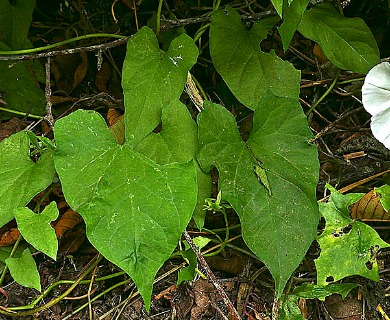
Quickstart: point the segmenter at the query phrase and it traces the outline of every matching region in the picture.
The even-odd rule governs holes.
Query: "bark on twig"
[[[217,280],[204,258],[195,245],[187,231],[184,231],[183,234],[189,245],[197,257],[198,260],[204,269],[208,277],[212,282],[218,292],[222,298],[229,310],[234,320],[241,320],[241,318],[237,311],[230,300],[226,293],[220,285]]]
[[[50,68],[51,58],[47,56],[47,60],[45,66],[45,73],[46,79],[45,88],[46,108],[46,114],[45,119],[50,125],[52,128],[54,125],[54,120],[52,114],[51,90],[51,80],[50,73],[51,75]]]

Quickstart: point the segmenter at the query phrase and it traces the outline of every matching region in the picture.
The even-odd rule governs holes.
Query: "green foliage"
[[[126,105],[124,120],[126,124],[125,132],[127,144],[136,150],[159,164],[167,164],[175,162],[186,162],[192,160],[195,156],[197,145],[197,128],[185,105],[178,100],[187,80],[187,73],[196,61],[198,50],[191,38],[183,34],[172,41],[167,52],[162,52],[159,48],[157,38],[150,29],[145,27],[136,34],[129,42],[123,70],[123,87]],[[211,185],[211,177],[200,170],[198,165],[194,160],[194,164],[196,168],[199,194],[194,214],[195,223],[201,228],[204,222],[204,213],[202,209],[205,198],[209,196]],[[152,132],[161,123],[162,127],[160,132],[156,133]]]
[[[325,285],[331,282],[328,277],[332,277],[332,281],[337,281],[345,277],[353,275],[359,275],[375,281],[379,281],[378,266],[376,256],[380,249],[389,247],[389,245],[380,238],[374,229],[362,222],[352,220],[349,216],[349,205],[360,199],[361,194],[352,194],[342,195],[333,188],[328,186],[332,193],[328,203],[320,203],[320,211],[326,221],[326,226],[324,231],[317,239],[321,249],[320,257],[315,261],[317,272],[317,283],[320,285]]]
[[[205,109],[198,117],[199,142],[200,146],[198,160],[204,170],[209,170],[214,164],[219,170],[219,184],[223,196],[240,216],[243,238],[249,247],[269,268],[276,282],[277,295],[280,295],[287,281],[305,254],[314,237],[318,220],[318,214],[314,191],[317,168],[316,150],[306,142],[309,137],[304,117],[299,115],[300,110],[293,108],[288,112],[292,115],[283,118],[287,123],[291,118],[293,124],[273,123],[273,115],[268,109],[265,113],[255,112],[254,127],[247,146],[240,136],[233,115],[220,105],[204,102]],[[257,162],[251,153],[248,145],[253,150],[254,154],[262,159],[264,168],[267,174],[272,197],[267,189],[258,179],[254,171]],[[275,106],[271,104],[267,106],[278,114],[285,105]],[[268,149],[260,147],[264,141],[272,141]],[[304,157],[305,161],[300,160]]]
[[[162,110],[169,111],[168,105],[172,104],[177,108],[186,108],[178,100],[186,82],[188,71],[197,60],[198,50],[191,38],[184,34],[174,39],[171,44],[167,53],[160,51],[156,37],[151,29],[144,27],[129,40],[127,47],[127,54],[123,68],[123,78],[122,85],[125,97],[125,104],[126,108],[125,115],[125,139],[129,147],[135,148],[147,135],[153,136],[152,132],[159,124],[162,118],[167,119],[172,113],[162,115]],[[177,161],[185,161],[194,154],[193,145],[189,140],[188,145],[184,143],[188,136],[195,138],[194,130],[189,129],[189,133],[179,132],[187,135],[183,138],[179,135],[174,138],[181,139],[177,143],[186,149],[190,156],[183,151],[185,159],[181,156]],[[167,137],[163,135],[160,142],[166,142]],[[167,148],[172,152],[172,144],[168,144]],[[170,132],[166,134],[177,134],[178,132]],[[181,113],[181,117],[186,117],[185,113]]]
[[[36,79],[42,80],[43,76],[43,70],[38,61],[34,62],[30,61],[14,62],[0,61],[0,91],[4,92],[4,99],[7,103],[7,107],[11,109],[36,114],[44,114],[45,110],[45,99],[43,91],[40,89]],[[31,44],[27,37],[29,28],[32,20],[32,15],[35,5],[35,0],[22,1],[18,0],[12,5],[8,0],[0,0],[0,50],[10,50],[30,48]],[[9,117],[3,113],[2,118]]]
[[[297,101],[299,93],[299,73],[288,62],[284,62],[275,55],[261,52],[258,45],[274,22],[267,19],[258,21],[249,32],[242,24],[238,15],[233,9],[227,8],[225,12],[218,12],[214,14],[210,30],[210,50],[214,65],[236,97],[248,107],[255,110],[253,127],[247,146],[238,133],[233,116],[219,106],[208,104],[198,118],[200,151],[198,159],[205,171],[213,164],[219,169],[221,189],[225,198],[241,217],[243,238],[251,249],[268,266],[276,282],[277,295],[280,295],[290,275],[300,262],[313,239],[318,221],[315,187],[318,179],[318,164],[316,148],[307,143],[311,136],[305,117]],[[259,183],[255,169],[260,161],[270,186],[269,190],[264,182]],[[272,253],[262,244],[268,242],[273,248]],[[280,205],[285,202],[291,205]]]
[[[282,296],[281,303],[279,309],[279,315],[278,320],[304,320],[304,318],[302,315],[298,305],[298,297],[294,295],[290,294],[283,297]]]
[[[12,1],[13,5],[7,0],[0,0],[0,41],[6,44],[12,49],[22,49],[29,45],[30,43],[27,37],[28,31],[30,27],[32,19],[32,15],[35,5],[35,0],[20,0]]]
[[[50,226],[50,222],[56,220],[59,213],[55,202],[51,202],[40,214],[36,214],[28,208],[22,207],[14,209],[14,213],[18,226],[18,228],[24,239],[38,250],[55,260],[57,255],[58,243],[54,229]]]
[[[317,285],[309,283],[305,283],[294,289],[293,294],[299,297],[307,299],[318,299],[325,302],[325,298],[333,294],[340,294],[344,300],[351,290],[359,286],[359,284],[349,283],[345,283],[325,285]]]
[[[260,51],[259,44],[261,40],[265,38],[269,30],[276,23],[275,17],[268,18],[255,22],[252,29],[248,30],[241,22],[239,15],[234,9],[228,7],[222,11],[215,12],[212,19],[210,30],[210,52],[214,66],[238,100],[249,108],[253,110],[262,105],[261,100],[269,91],[273,96],[294,99],[298,99],[299,91],[299,82],[300,78],[299,73],[290,63],[282,60],[274,54],[268,54]]]
[[[210,29],[210,52],[213,64],[236,98],[253,112],[253,127],[247,142],[240,136],[234,116],[224,107],[206,101],[195,123],[185,105],[179,100],[190,70],[196,62],[199,51],[192,39],[180,31],[178,37],[173,31],[164,42],[167,52],[160,50],[158,40],[151,29],[144,27],[129,39],[122,77],[125,105],[124,119],[118,128],[110,130],[98,112],[78,110],[56,122],[54,128],[56,145],[45,137],[39,138],[22,131],[4,140],[0,145],[0,227],[15,217],[26,241],[52,258],[56,258],[57,242],[49,223],[57,217],[58,211],[53,202],[38,215],[25,207],[31,199],[49,185],[57,171],[66,200],[73,209],[81,214],[86,224],[88,239],[99,252],[130,275],[149,308],[154,277],[161,266],[172,254],[191,218],[202,228],[205,212],[202,208],[211,191],[210,169],[215,166],[219,172],[219,197],[215,202],[207,200],[208,208],[218,210],[229,205],[239,214],[243,238],[251,250],[266,264],[275,280],[277,298],[281,297],[284,287],[315,237],[319,215],[315,192],[319,168],[316,147],[308,142],[312,136],[299,102],[300,73],[290,63],[279,58],[273,51],[265,53],[260,50],[260,43],[280,18],[272,17],[256,21],[250,29],[243,25],[237,12],[230,7],[213,13]],[[281,319],[302,319],[297,304],[298,294],[321,298],[332,293],[347,294],[353,285],[327,285],[330,276],[336,281],[350,275],[361,275],[378,281],[378,271],[375,256],[378,250],[387,246],[369,226],[349,218],[348,206],[361,198],[360,194],[342,195],[333,190],[330,202],[319,205],[327,227],[318,238],[322,255],[317,259],[318,285],[302,287],[295,294],[282,298]],[[279,31],[286,50],[297,28],[305,36],[319,43],[325,54],[339,68],[365,73],[379,60],[378,50],[368,27],[359,19],[345,18],[327,4],[318,5],[305,12],[307,0],[273,0],[274,4],[283,21]],[[8,68],[0,79],[0,86],[10,107],[31,112],[42,113],[43,93],[34,89],[37,83],[21,63],[11,67],[0,62],[0,70]],[[7,50],[30,45],[27,38],[34,2],[22,7],[18,0],[13,7],[7,0],[0,0],[0,47]],[[19,283],[40,290],[39,276],[30,252],[27,248],[21,255],[6,260],[12,275]],[[189,261],[189,267],[180,273],[178,282],[193,278],[196,262],[195,255],[186,249],[181,255]],[[124,130],[124,138],[118,143],[115,139],[115,130]],[[17,78],[22,85],[13,91],[10,79]],[[382,188],[383,202],[388,207],[387,189]],[[33,233],[38,228],[43,231],[39,234]]]
[[[13,249],[12,247],[0,247],[0,270],[2,273],[6,265],[5,261],[9,258],[11,253]],[[25,249],[30,247],[30,246],[24,243],[22,243],[15,249],[13,257],[15,258],[20,257]]]
[[[26,206],[31,199],[37,194],[43,190],[52,182],[55,172],[53,160],[53,151],[47,150],[40,156],[39,160],[35,163],[30,159],[30,141],[25,131],[22,131],[3,140],[0,144],[0,161],[1,165],[0,174],[0,226],[2,226],[14,218],[14,209],[20,207]]]
[[[39,291],[41,290],[40,277],[37,269],[36,264],[29,249],[27,248],[22,252],[21,257],[9,258],[4,261],[9,269],[10,273],[14,280],[25,287],[34,288]]]
[[[296,0],[292,1],[282,0],[272,0],[272,2],[277,11],[279,16],[283,18],[283,23],[278,29],[281,37],[284,50],[287,50],[295,32],[296,31],[304,13],[307,6],[309,0]]]
[[[177,281],[177,285],[185,281],[193,281],[194,279],[195,272],[197,263],[197,258],[195,254],[190,247],[188,249],[182,252],[181,254],[184,260],[188,263],[187,267],[183,268],[179,271]]]
[[[390,186],[388,185],[383,185],[383,186],[376,188],[374,188],[375,192],[376,193],[380,195],[380,201],[385,210],[388,211],[390,210]]]
[[[108,259],[119,266],[131,276],[144,299],[147,307],[149,306],[153,280],[156,273],[175,248],[182,232],[191,218],[197,197],[196,174],[193,162],[159,165],[132,149],[127,142],[122,146],[118,145],[102,118],[98,113],[79,110],[55,123],[55,138],[58,146],[55,155],[55,165],[61,180],[64,194],[70,206],[82,215],[87,227],[87,235],[91,243]]]
[[[327,3],[314,6],[312,9],[305,12],[299,25],[298,30],[306,37],[317,42],[328,59],[339,68],[365,74],[380,61],[379,51],[375,40],[370,30],[364,22],[359,18],[345,18],[337,12],[331,4]]]
[[[197,258],[195,254],[190,247],[186,241],[185,244],[185,250],[180,252],[184,260],[188,263],[187,267],[181,269],[178,274],[177,285],[184,281],[193,281],[194,279],[197,263]],[[205,246],[210,242],[210,239],[202,237],[196,237],[192,239],[194,243],[198,249],[202,249]]]

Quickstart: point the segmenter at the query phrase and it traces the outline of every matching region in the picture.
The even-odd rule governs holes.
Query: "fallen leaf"
[[[379,194],[374,191],[374,189],[369,192],[365,194],[362,198],[351,206],[351,217],[354,219],[358,219],[364,221],[390,221],[390,213],[386,211],[381,203],[381,198]]]
[[[82,217],[76,212],[69,208],[61,217],[55,226],[55,232],[58,239],[62,239],[66,232],[73,229],[74,227],[83,221]]]
[[[0,238],[0,247],[6,247],[11,246],[15,243],[18,238],[20,234],[19,230],[16,228],[11,228],[11,229],[2,234]]]

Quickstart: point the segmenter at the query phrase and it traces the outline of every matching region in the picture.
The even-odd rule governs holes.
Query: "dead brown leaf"
[[[6,247],[11,246],[15,243],[18,238],[20,234],[19,230],[16,228],[10,228],[10,229],[2,234],[0,238],[0,247]]]
[[[60,239],[64,237],[65,233],[66,233],[70,230],[71,230],[77,225],[83,221],[82,217],[76,212],[69,208],[61,217],[55,226],[55,230],[57,238]]]

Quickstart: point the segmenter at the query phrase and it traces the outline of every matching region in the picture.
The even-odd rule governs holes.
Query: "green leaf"
[[[11,48],[12,50],[23,49],[26,47],[27,36],[32,20],[32,15],[35,5],[35,0],[20,0],[12,1],[12,5],[8,0],[0,0],[0,41],[3,42]]]
[[[197,264],[197,258],[195,254],[192,250],[193,249],[186,249],[188,250],[182,252],[182,257],[186,259],[188,263],[188,266],[181,269],[180,270],[178,274],[178,278],[176,284],[177,285],[178,285],[184,281],[190,281],[194,280],[195,271]]]
[[[0,272],[2,272],[3,271],[6,264],[5,265],[5,260],[9,258],[11,253],[13,250],[13,246],[8,246],[10,247],[0,247]],[[14,252],[13,258],[17,258],[21,257],[22,254],[25,249],[31,247],[26,243],[20,243]],[[35,249],[33,249],[32,246],[30,251]]]
[[[267,110],[262,114],[255,112],[254,127],[248,142],[250,150],[240,136],[233,115],[221,106],[205,102],[205,109],[198,117],[200,151],[199,149],[198,160],[204,170],[209,171],[212,166],[217,166],[219,173],[219,185],[224,199],[228,201],[240,217],[243,237],[248,246],[267,266],[275,279],[277,296],[280,296],[289,277],[301,261],[315,236],[318,219],[317,203],[315,197],[316,176],[318,167],[315,147],[308,144],[308,130],[304,123],[305,119],[298,107],[288,108],[283,104],[268,104]],[[261,158],[267,175],[272,196],[267,189],[258,179],[254,169],[258,162],[250,151]],[[275,118],[275,114],[279,114],[279,118]]]
[[[335,65],[339,68],[365,74],[380,61],[379,51],[375,40],[370,30],[361,18],[346,18],[337,12],[335,8],[329,3],[324,3],[315,6],[310,10],[306,11],[303,16],[298,29],[304,36],[318,43],[326,57]]]
[[[380,201],[385,210],[388,211],[390,210],[390,186],[388,185],[383,185],[383,186],[376,188],[374,188],[375,192],[376,193],[380,195]]]
[[[279,15],[282,16],[284,11],[284,5],[291,6],[294,1],[295,0],[271,0],[272,3]]]
[[[198,54],[198,50],[191,38],[184,34],[174,39],[171,43],[167,53],[163,52],[159,49],[158,42],[155,35],[151,29],[144,27],[129,40],[127,47],[127,54],[123,69],[123,79],[122,83],[125,99],[126,112],[125,113],[125,139],[130,147],[134,147],[157,127],[161,120],[161,114],[163,108],[170,105],[174,100],[178,100],[186,82],[188,70],[192,67],[196,60]]]
[[[206,215],[206,211],[204,210],[205,200],[210,197],[211,193],[212,185],[211,173],[205,173],[200,167],[198,162],[194,158],[194,163],[196,170],[197,176],[198,194],[197,203],[193,214],[193,218],[195,222],[197,227],[201,230],[204,226],[204,222]]]
[[[333,294],[340,294],[344,300],[351,290],[359,286],[359,284],[352,283],[348,283],[324,285],[317,285],[309,283],[304,283],[294,289],[293,294],[299,297],[307,299],[318,299],[325,302],[325,298]]]
[[[283,4],[283,14],[281,15],[283,19],[283,23],[278,29],[282,40],[283,48],[285,51],[287,50],[296,30],[297,30],[299,24],[302,18],[303,13],[306,9],[309,0],[294,0],[291,4],[287,4],[287,1],[285,0]]]
[[[37,80],[43,72],[39,61],[28,61],[14,62],[0,61],[0,89],[3,93],[3,98],[7,103],[7,108],[32,114],[41,115],[45,113],[45,98],[44,93],[39,87]],[[0,0],[0,50],[12,50],[23,49],[33,47],[27,37],[32,20],[32,15],[35,5],[35,0],[30,0],[22,1],[20,0],[14,1],[12,5],[8,0]],[[2,118],[9,118],[10,114],[2,112]]]
[[[185,246],[186,250],[181,252],[181,254],[183,258],[188,260],[187,262],[189,263],[188,267],[184,268],[183,268],[179,271],[178,276],[177,285],[184,281],[190,281],[194,280],[195,273],[197,264],[197,258],[195,254],[188,244],[189,243],[185,242]],[[200,250],[204,247],[211,241],[209,238],[201,237],[194,237],[193,241],[197,248]]]
[[[14,218],[13,209],[19,207],[23,207],[27,205],[33,197],[43,190],[52,182],[55,172],[53,160],[53,152],[48,150],[42,154],[35,164],[30,158],[30,141],[25,131],[22,131],[3,140],[0,144],[0,181],[2,182],[0,185],[0,226],[2,226]]]
[[[41,292],[40,276],[37,269],[36,264],[33,258],[29,249],[27,247],[23,252],[20,258],[9,258],[5,260],[6,264],[9,269],[11,275],[16,282],[26,287],[33,288]]]
[[[160,51],[155,35],[149,28],[144,27],[128,41],[127,53],[123,71],[123,83],[126,110],[124,118],[125,130],[125,141],[123,145],[118,145],[101,116],[93,112],[78,111],[56,122],[55,131],[57,146],[55,157],[56,167],[62,183],[64,194],[71,207],[82,215],[87,226],[87,235],[90,241],[104,256],[127,272],[134,281],[145,302],[146,308],[150,307],[150,299],[154,277],[159,268],[167,260],[177,244],[192,215],[197,198],[196,172],[192,159],[194,152],[196,137],[193,132],[195,128],[182,104],[178,100],[186,81],[189,68],[195,63],[198,51],[191,38],[183,34],[172,41],[167,53]],[[185,155],[173,149],[179,146],[172,144],[172,135],[184,134],[188,144],[179,145]],[[182,126],[177,129],[171,125],[169,117],[173,117],[177,121],[183,121],[190,126],[185,133]],[[157,134],[151,132],[163,121],[162,131]],[[156,149],[149,149],[151,143],[163,148],[163,152]],[[145,156],[134,150],[135,146],[147,155]]]
[[[320,210],[326,221],[325,231],[319,236],[317,240],[321,248],[321,253],[319,258],[315,260],[317,271],[317,284],[324,285],[332,281],[337,281],[345,277],[353,275],[359,275],[375,281],[379,281],[378,267],[376,257],[377,252],[382,248],[390,247],[389,245],[381,239],[373,228],[359,221],[354,221],[346,216],[346,211],[348,207],[354,200],[358,200],[361,194],[354,197],[350,194],[345,196],[332,189],[332,195],[328,203],[321,203]]]
[[[2,75],[0,78],[0,91],[4,92],[3,97],[7,104],[6,108],[18,111],[38,115],[43,115],[45,112],[45,98],[44,93],[40,88],[35,76],[31,73],[33,70],[32,68],[33,62],[14,62],[10,63],[5,61],[0,61],[0,74]],[[1,112],[2,118],[8,118],[12,114]],[[36,65],[40,62],[37,61],[33,63]],[[42,68],[40,65],[36,68]]]
[[[234,9],[228,7],[223,11],[218,11],[213,14],[210,30],[210,53],[215,67],[238,100],[253,110],[257,108],[261,99],[269,90],[277,97],[285,97],[298,99],[299,93],[299,72],[295,70],[291,64],[282,60],[274,54],[268,54],[260,51],[260,41],[265,38],[269,30],[276,22],[275,17],[260,20],[255,23],[250,31],[241,22],[240,17]]]
[[[197,129],[196,124],[192,119],[185,105],[176,99],[172,101],[169,105],[162,109],[161,121],[162,121],[161,131],[157,133],[150,132],[135,148],[135,150],[145,155],[155,162],[161,164],[167,164],[175,162],[188,162],[194,158],[197,146]]]
[[[102,118],[98,113],[79,110],[55,123],[55,135],[57,146],[55,157],[55,164],[62,183],[64,195],[71,207],[82,215],[87,226],[87,235],[89,240],[104,256],[127,272],[134,281],[144,300],[147,308],[149,308],[154,276],[163,263],[168,259],[190,219],[196,203],[197,192],[195,168],[192,161],[182,164],[177,163],[161,166],[131,149],[127,143],[122,146],[118,145]]]
[[[298,305],[298,297],[292,294],[289,294],[281,298],[281,304],[279,308],[279,315],[278,320],[302,320],[306,319],[302,316],[302,314]]]
[[[237,130],[233,116],[219,106],[207,104],[208,108],[199,115],[199,142],[201,147],[198,158],[203,169],[208,171],[212,165],[218,167],[220,188],[224,197],[240,216],[243,238],[250,248],[269,268],[275,280],[277,296],[280,296],[289,277],[301,261],[315,236],[319,216],[315,193],[319,167],[316,148],[308,143],[311,136],[305,117],[298,102],[299,90],[299,72],[290,64],[271,54],[260,52],[259,41],[265,37],[271,24],[266,19],[257,22],[250,31],[243,26],[237,13],[230,7],[223,12],[216,12],[213,16],[210,32],[210,52],[216,68],[237,98],[248,107],[255,110],[253,128],[247,146],[242,140]],[[262,167],[269,184],[269,188],[257,178],[255,169],[260,163]]]
[[[127,142],[137,151],[142,153],[157,163],[162,164],[177,162],[187,162],[194,158],[197,147],[197,128],[185,105],[178,100],[186,82],[188,71],[196,61],[198,50],[191,39],[184,34],[171,41],[170,49],[165,53],[160,51],[154,34],[150,29],[144,28],[129,41],[127,53],[123,71],[123,84],[125,99],[129,101],[126,105],[125,120],[127,124],[126,135]],[[211,177],[200,170],[196,162],[197,171],[198,195],[197,205],[193,216],[198,228],[203,228],[205,213],[203,207],[205,198],[209,197],[211,190]],[[156,133],[151,131],[161,123],[161,130]],[[149,68],[144,68],[146,63]]]
[[[51,202],[41,213],[37,214],[28,208],[24,207],[17,208],[13,211],[18,225],[19,230],[26,241],[40,251],[55,260],[57,255],[58,243],[54,229],[51,227],[50,222],[56,220],[59,213],[55,202]]]

